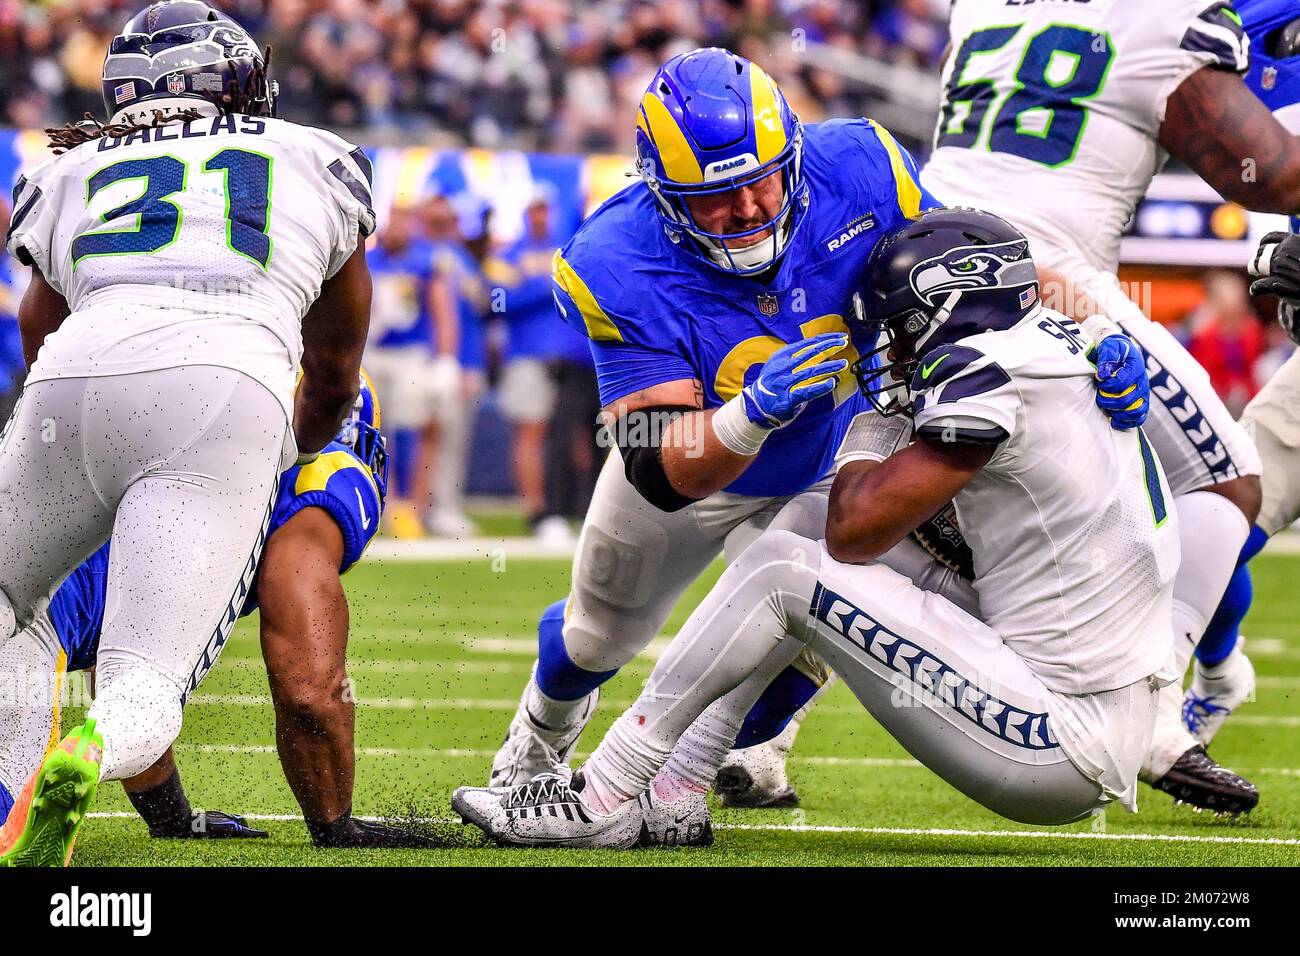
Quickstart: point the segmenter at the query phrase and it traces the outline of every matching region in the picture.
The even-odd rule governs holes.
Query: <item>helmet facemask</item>
[[[861,294],[855,293],[852,298],[852,309],[855,321],[854,340],[860,356],[851,368],[862,393],[875,410],[885,416],[905,414],[911,417],[914,413],[914,400],[910,386],[926,342],[955,306],[961,294],[955,292],[950,294],[935,313],[931,314],[915,308],[895,315],[868,315]]]
[[[720,269],[740,275],[750,275],[763,272],[778,261],[787,248],[797,219],[808,203],[807,187],[801,176],[802,130],[798,128],[793,139],[781,153],[766,164],[739,174],[704,183],[679,183],[663,180],[656,175],[653,162],[647,156],[638,160],[638,172],[654,196],[665,219],[670,236],[677,242],[684,235],[690,238],[707,258]],[[781,176],[782,194],[781,206],[772,217],[748,229],[726,233],[710,231],[698,222],[691,210],[688,200],[694,197],[723,195],[754,184],[770,176]],[[749,245],[737,247],[730,244],[769,230],[771,235]]]

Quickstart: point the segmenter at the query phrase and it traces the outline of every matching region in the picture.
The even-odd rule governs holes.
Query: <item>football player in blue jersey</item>
[[[1188,730],[1207,746],[1232,711],[1254,694],[1254,670],[1243,652],[1239,626],[1249,608],[1253,593],[1247,562],[1262,549],[1269,537],[1300,519],[1300,469],[1295,455],[1300,439],[1300,356],[1292,355],[1245,408],[1242,421],[1252,435],[1264,463],[1260,512],[1240,555],[1237,568],[1198,648],[1193,681],[1184,697],[1182,717]],[[1244,82],[1291,135],[1300,134],[1300,12],[1293,0],[1237,0],[1236,7],[1250,41],[1250,67]],[[1257,278],[1250,292],[1279,296],[1279,320],[1293,341],[1300,340],[1300,218],[1292,214],[1290,231],[1266,234],[1250,266]]]
[[[377,530],[387,488],[388,465],[378,399],[364,371],[356,406],[333,441],[316,458],[285,471],[267,528],[264,555],[240,615],[260,609],[261,642],[275,708],[277,745],[286,778],[301,807],[314,844],[320,847],[425,847],[433,844],[417,834],[352,817],[355,706],[347,690],[345,652],[348,633],[348,608],[340,577],[358,562]],[[58,741],[59,688],[66,673],[93,669],[105,612],[110,541],[73,572],[53,596],[48,611],[0,652],[0,672],[21,678],[24,687],[54,689],[40,702],[0,709],[0,825],[9,813],[15,794],[40,762],[50,741]],[[170,747],[160,760],[140,775],[122,780],[129,798],[154,837],[265,837],[240,817],[216,811],[191,811]],[[221,650],[218,637],[203,658],[209,668]],[[192,675],[187,693],[192,693],[203,675],[201,664]]]
[[[857,357],[842,312],[877,238],[939,203],[919,185],[916,162],[881,125],[864,118],[803,126],[762,68],[725,50],[710,47],[674,56],[655,74],[640,104],[637,126],[639,180],[601,206],[553,260],[553,293],[562,318],[588,336],[596,364],[605,421],[619,448],[603,469],[581,534],[568,598],[546,609],[539,624],[539,658],[491,771],[491,786],[520,785],[568,758],[596,705],[597,688],[646,646],[688,584],[721,552],[732,559],[767,529],[785,529],[817,538],[823,534],[828,490],[836,465],[861,455],[853,424],[868,409],[848,370]],[[669,769],[702,813],[702,795],[746,714],[731,704],[708,711],[683,739]],[[909,539],[885,558],[918,584],[942,592],[965,583]],[[1145,413],[1142,363],[1129,361],[1107,390],[1129,393],[1110,407],[1134,421]],[[806,654],[794,665],[811,689],[824,680],[825,667]]]

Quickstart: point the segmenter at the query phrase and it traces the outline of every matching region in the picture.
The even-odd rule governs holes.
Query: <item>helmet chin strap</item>
[[[184,96],[180,97],[162,97],[143,101],[117,111],[109,120],[109,126],[125,123],[144,123],[152,121],[155,112],[162,112],[165,117],[191,110],[197,112],[202,116],[213,117],[220,115],[220,111],[214,103],[197,96]]]
[[[922,353],[926,343],[946,322],[957,305],[962,295],[961,290],[954,290],[947,295],[942,303],[935,313],[929,326],[923,336],[918,337],[915,348],[918,358]]]

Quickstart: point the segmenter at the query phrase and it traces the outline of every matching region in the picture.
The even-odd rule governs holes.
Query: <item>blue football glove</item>
[[[1125,430],[1138,427],[1145,421],[1150,409],[1150,385],[1143,355],[1137,345],[1124,334],[1113,334],[1104,338],[1095,348],[1097,391],[1096,404],[1111,419],[1111,427],[1117,430]]]
[[[741,390],[749,421],[764,428],[775,429],[790,423],[807,404],[833,391],[837,384],[836,375],[849,365],[843,357],[821,361],[825,356],[838,353],[848,345],[848,335],[841,332],[829,332],[789,344],[774,353],[762,367],[756,379]]]

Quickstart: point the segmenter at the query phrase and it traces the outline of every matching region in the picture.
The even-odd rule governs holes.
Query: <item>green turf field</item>
[[[1257,603],[1246,627],[1260,679],[1259,700],[1234,717],[1214,744],[1215,756],[1256,780],[1263,799],[1249,820],[1229,824],[1172,804],[1166,796],[1142,787],[1140,815],[1113,810],[1103,819],[1053,831],[1012,825],[964,798],[908,757],[838,684],[807,720],[797,745],[791,775],[805,805],[798,811],[716,811],[717,839],[712,849],[614,853],[552,850],[505,850],[482,845],[475,829],[446,822],[433,825],[451,844],[447,850],[415,852],[314,851],[273,753],[272,715],[257,645],[255,618],[241,623],[236,637],[188,709],[177,755],[193,805],[268,817],[269,841],[212,843],[149,840],[117,785],[105,786],[78,842],[75,863],[82,865],[358,864],[455,865],[939,865],[1041,864],[1064,865],[1275,865],[1300,863],[1300,609],[1300,557],[1264,557],[1256,562]],[[459,784],[483,782],[533,658],[536,612],[566,590],[569,562],[509,560],[502,569],[485,560],[450,563],[366,562],[347,577],[352,610],[351,672],[359,701],[357,814],[448,819],[450,793]],[[649,663],[641,659],[608,684],[599,715],[582,742],[588,749],[648,675]],[[699,583],[669,624],[673,632],[709,582]]]

